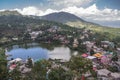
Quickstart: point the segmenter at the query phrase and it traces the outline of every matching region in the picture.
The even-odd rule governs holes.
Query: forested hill
[[[120,28],[114,28],[102,26],[97,24],[88,22],[72,14],[64,12],[53,13],[43,16],[39,17],[41,16],[26,16],[22,15],[16,11],[2,11],[4,12],[0,12],[0,27],[20,27],[18,26],[22,27],[26,28],[26,27],[30,26],[34,27],[40,25],[56,25],[60,24],[58,25],[63,25],[63,24],[67,26],[68,25],[73,27],[82,28],[84,27],[91,30],[98,32],[106,32],[112,34],[113,37],[118,36],[120,35]]]
[[[25,33],[29,27],[31,29],[34,31],[35,30],[36,32],[36,30],[38,31],[43,29],[46,30],[51,27],[53,26],[57,26],[62,28],[60,29],[70,30],[74,29],[73,28],[67,25],[60,23],[50,21],[42,20],[27,16],[17,15],[2,15],[4,16],[0,16],[0,33],[1,31],[0,38],[6,37],[4,36],[11,37],[11,36],[14,37],[23,36],[23,33]]]
[[[0,16],[5,16],[14,15],[18,15],[16,16],[21,15],[20,13],[16,11],[12,11],[6,10],[7,11],[2,11],[0,12]]]

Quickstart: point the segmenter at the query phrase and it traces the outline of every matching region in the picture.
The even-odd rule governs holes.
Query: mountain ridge
[[[56,21],[57,23],[64,24],[66,25],[66,24],[70,27],[84,28],[97,32],[104,32],[111,33],[115,35],[119,35],[120,28],[114,28],[108,27],[104,26],[106,27],[97,24],[88,22],[81,19],[80,19],[74,15],[72,14],[66,13],[65,16],[68,15],[66,16],[71,15],[75,18],[71,19],[69,19],[69,16],[66,20],[64,16],[60,18],[63,18],[60,20],[64,19],[63,20],[65,19],[66,22],[63,21],[63,23],[61,21],[61,23]],[[10,25],[13,26],[18,27],[18,26],[22,27],[20,26],[26,27],[24,24],[25,21],[27,24],[30,24],[32,21],[33,25],[31,26],[35,26],[35,25],[40,23],[35,23],[42,20],[43,20],[41,16],[30,16],[22,15],[15,11],[15,12],[8,11],[5,15],[1,15],[0,17],[0,26],[3,26],[3,24],[6,26]],[[51,23],[55,21],[51,21],[50,21]],[[47,25],[48,23],[44,23]],[[64,14],[64,12],[61,13]],[[17,25],[12,25],[15,24]],[[53,14],[52,12],[51,14]],[[58,12],[57,14],[59,14]],[[1,11],[0,13],[1,14]],[[47,21],[45,20],[47,22],[48,20]]]
[[[110,28],[112,27],[104,26],[103,26],[99,24],[91,22],[86,21],[83,19],[73,14],[66,12],[59,12],[51,13],[43,16],[39,16],[27,15],[23,15],[21,14],[16,10],[13,11],[7,10],[3,11],[0,11],[0,16],[14,16],[12,15],[18,16],[27,17],[35,19],[46,20],[50,21],[57,22],[68,25],[72,27],[83,28],[84,27],[88,29],[95,30],[96,30],[96,27],[98,31],[98,27],[101,31],[102,29],[100,28]],[[113,26],[112,28],[114,28]]]
[[[19,11],[13,10],[15,11],[6,10],[4,11],[0,11],[0,16],[9,16],[13,15],[20,16],[32,17],[33,18],[46,20],[50,21],[59,22],[65,24],[73,26],[72,25],[67,23],[74,22],[80,22],[83,26],[83,24],[87,24],[100,25],[92,22],[90,22],[86,21],[79,17],[73,14],[66,12],[58,12],[52,13],[42,16],[36,16],[30,15],[26,16],[28,15],[23,15],[18,12]]]
[[[65,12],[54,12],[56,13],[51,13],[47,15],[43,16],[41,16],[43,20],[44,19],[47,20],[60,22],[63,23],[67,22],[69,20],[70,21],[74,21],[81,20],[79,21],[84,22],[84,20],[78,17],[73,14]],[[63,19],[64,17],[64,21]]]
[[[83,19],[73,14],[66,12],[54,12],[56,13],[52,13],[47,15],[41,16],[42,17],[40,18],[45,20],[58,22],[66,24],[73,26],[74,25],[69,24],[71,21],[71,23],[76,22],[78,22],[83,25],[84,24],[88,24],[99,25],[99,24],[91,22],[86,21]],[[81,25],[80,24],[80,26],[81,26]]]
[[[14,15],[18,16],[23,15],[21,14],[17,11],[15,10],[13,11],[7,10],[3,11],[0,11],[0,16],[7,16]]]

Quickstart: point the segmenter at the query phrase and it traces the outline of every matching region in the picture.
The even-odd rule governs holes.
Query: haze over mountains
[[[113,26],[113,28],[105,26],[102,26],[98,24],[90,22],[88,22],[70,13],[65,12],[61,12],[53,13],[43,16],[38,16],[28,15],[30,16],[26,15],[22,15],[16,11],[4,11],[0,12],[0,27],[3,27],[3,25],[7,27],[9,26],[7,25],[11,25],[15,27],[26,27],[30,25],[31,23],[32,25],[32,27],[39,26],[41,24],[42,26],[42,22],[46,24],[45,25],[51,24],[53,25],[59,24],[63,23],[61,24],[66,24],[70,27],[71,25],[71,27],[84,28],[92,30],[96,32],[103,32],[103,33],[105,32],[110,33],[115,36],[119,35],[120,29],[120,28],[114,28]],[[58,26],[60,25],[56,25]]]
[[[58,22],[69,25],[75,27],[83,27],[87,25],[99,25],[91,22],[88,22],[79,17],[78,17],[73,14],[65,12],[55,12],[57,13],[53,13],[43,16],[41,16],[41,19],[45,20]]]
[[[28,17],[33,17],[33,18],[45,20],[57,22],[65,24],[76,27],[81,27],[79,26],[83,27],[87,25],[97,25],[97,24],[90,22],[88,22],[78,17],[73,14],[65,12],[54,12],[56,13],[52,13],[44,16],[30,16]],[[8,16],[13,15],[18,16],[22,16],[19,12],[15,11],[11,11],[8,10],[0,12],[0,16]]]
[[[57,12],[59,13],[55,12],[57,13],[52,13],[41,17],[41,19],[52,21],[64,23],[67,23],[68,21],[75,22],[73,21],[77,21],[86,22],[84,20],[72,14],[65,12]]]
[[[86,27],[87,25],[87,28],[91,29],[92,26],[93,29],[96,28],[96,26],[99,27],[104,27],[100,25],[95,23],[86,21],[81,18],[76,16],[73,14],[66,12],[57,12],[42,16],[32,16],[34,15],[26,16],[21,14],[17,11],[11,11],[7,10],[5,11],[0,11],[0,16],[9,16],[13,15],[18,16],[31,17],[31,18],[45,20],[57,22],[69,25],[69,26],[78,27]]]
[[[0,16],[6,16],[15,15],[17,16],[22,15],[17,11],[12,11],[6,10],[4,11],[0,11]]]

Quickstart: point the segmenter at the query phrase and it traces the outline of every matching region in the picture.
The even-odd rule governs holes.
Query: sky
[[[71,13],[87,21],[94,22],[105,26],[118,27],[120,28],[120,0],[0,0],[0,11],[9,10],[16,10],[22,14],[25,15],[31,15],[40,16],[55,12],[60,12],[62,11]]]

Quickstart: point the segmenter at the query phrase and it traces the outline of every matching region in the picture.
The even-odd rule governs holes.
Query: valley
[[[96,79],[101,78],[101,75],[106,77],[112,78],[105,74],[100,74],[100,72],[105,71],[109,72],[107,74],[111,73],[112,77],[116,78],[114,79],[120,79],[113,74],[120,75],[120,66],[119,62],[120,56],[120,28],[112,28],[99,25],[94,23],[88,22],[72,14],[64,12],[54,13],[44,16],[27,16],[19,14],[17,11],[6,11],[1,13],[0,14],[0,68],[0,80],[12,79],[15,80],[70,80],[76,80],[74,79],[80,80],[84,77],[88,80],[92,79],[92,80]]]

